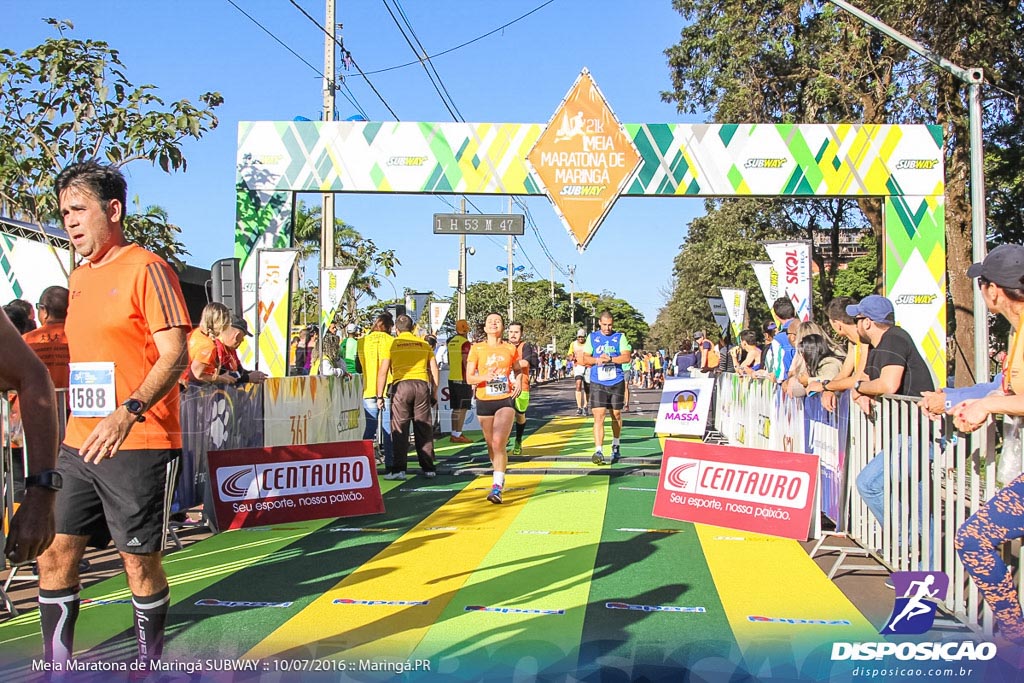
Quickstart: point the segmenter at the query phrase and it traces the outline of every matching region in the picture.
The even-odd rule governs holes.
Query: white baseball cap
[[[582,337],[586,336],[586,331],[582,328],[581,328],[577,330],[577,337]]]
[[[347,325],[346,329],[347,333],[353,333],[357,331],[358,327],[355,323],[351,323]]]

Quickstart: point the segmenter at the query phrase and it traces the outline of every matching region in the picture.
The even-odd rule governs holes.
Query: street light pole
[[[465,321],[467,314],[467,305],[466,301],[467,287],[467,261],[466,234],[460,234],[459,249],[459,270],[458,293],[458,318]],[[466,213],[466,201],[464,196],[461,203],[461,213]]]

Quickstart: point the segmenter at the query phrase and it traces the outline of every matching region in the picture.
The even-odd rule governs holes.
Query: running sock
[[[620,438],[613,438],[612,442],[613,444],[613,446],[619,446],[620,444]]]
[[[139,655],[139,661],[144,664],[151,660],[159,660],[162,656],[165,623],[169,606],[169,587],[165,587],[163,590],[151,596],[142,597],[133,595],[132,602],[134,613],[134,619]]]
[[[496,471],[493,474],[493,485],[498,487],[503,488],[504,483],[505,479],[505,473]]]
[[[515,425],[516,439],[515,437],[516,442],[521,443],[522,439],[525,429],[525,423],[518,423],[518,421]]]
[[[80,608],[79,587],[65,589],[51,590],[40,589],[38,598],[44,654],[44,660],[48,662],[65,662],[70,660],[73,650],[73,641],[74,631]]]
[[[452,431],[451,433],[451,437],[458,437],[462,436],[462,432],[461,431],[455,432],[457,431]]]

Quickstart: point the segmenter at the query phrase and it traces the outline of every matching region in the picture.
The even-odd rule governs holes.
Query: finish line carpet
[[[623,461],[610,471],[591,464],[590,421],[585,418],[557,418],[531,426],[522,457],[512,459],[503,506],[485,502],[491,477],[480,474],[488,461],[483,443],[457,447],[440,440],[438,456],[453,475],[381,482],[387,513],[358,519],[326,520],[221,533],[165,557],[172,597],[164,659],[207,664],[192,680],[379,680],[394,673],[369,670],[382,663],[411,668],[406,677],[442,675],[456,680],[558,678],[622,680],[677,678],[685,668],[714,680],[734,674],[824,681],[836,674],[828,657],[832,641],[876,640],[878,632],[824,575],[795,541],[651,517],[660,450],[651,419],[628,419],[623,435]],[[131,661],[135,653],[129,593],[122,575],[85,589],[75,645],[77,659],[101,662]],[[36,610],[0,625],[0,678],[10,681],[25,677],[42,651]],[[210,663],[258,660],[255,672],[210,673]],[[330,668],[329,672],[297,674],[281,667]]]

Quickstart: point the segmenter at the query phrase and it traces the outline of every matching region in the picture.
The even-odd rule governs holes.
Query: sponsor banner
[[[429,306],[430,310],[430,329],[433,334],[437,334],[444,322],[451,307],[451,302],[431,302]]]
[[[178,480],[172,510],[181,511],[203,504],[210,510],[213,504],[207,456],[209,451],[223,449],[257,448],[263,446],[263,398],[264,386],[287,380],[268,379],[265,384],[248,383],[236,386],[193,385],[181,394],[180,411],[182,434],[182,453]]]
[[[731,328],[733,340],[738,342],[739,334],[744,328],[744,324],[746,316],[746,310],[747,294],[746,290],[742,289],[720,288],[721,294],[726,307]]]
[[[792,301],[796,310],[796,317],[802,321],[810,320],[812,311],[811,246],[808,241],[789,241],[785,242],[769,242],[765,244],[773,269],[777,272],[782,292],[779,296],[786,296]]]
[[[362,400],[362,375],[347,377],[321,376],[307,376],[291,377],[286,380],[266,382],[263,402],[264,446],[278,446],[335,442],[361,439],[365,422]]]
[[[326,328],[334,319],[354,272],[354,268],[349,267],[329,269],[321,269],[319,290],[321,314],[321,325]]]
[[[771,262],[752,262],[749,263],[753,269],[768,308],[776,322],[779,322],[772,309],[772,305],[779,296],[778,273],[774,268]]]
[[[287,371],[287,360],[289,341],[287,334],[288,326],[289,293],[291,273],[297,254],[295,249],[257,249],[255,291],[256,310],[252,312],[252,319],[255,323],[255,337],[250,341],[257,346],[254,355],[249,355],[249,338],[245,339],[239,350],[243,364],[263,370],[272,376],[284,376]]]
[[[616,117],[587,69],[583,69],[526,158],[535,178],[539,181],[580,252],[584,250],[640,163],[641,157],[630,136]]]
[[[18,297],[30,302],[37,302],[44,289],[54,284],[66,284],[68,277],[67,271],[70,260],[68,250],[47,243],[10,234],[0,233],[0,269],[2,273],[0,280],[0,300],[7,302]],[[62,232],[60,237],[53,237],[54,243],[67,244],[67,239]]]
[[[426,310],[428,301],[430,297],[430,293],[422,293],[414,292],[406,295],[405,300],[406,312],[412,319],[414,323],[418,323]]]
[[[213,487],[214,509],[220,529],[233,529],[312,520],[373,514],[385,511],[377,479],[372,443],[367,440],[334,443],[213,451],[208,454]]]
[[[728,310],[723,299],[719,297],[706,297],[713,316],[720,331],[724,332],[729,327],[729,317]]]
[[[669,441],[666,445],[653,512],[654,516],[803,540],[807,540],[812,516],[816,513],[815,496],[818,473],[818,457],[795,453],[791,454],[729,446]]]
[[[655,433],[662,434],[703,437],[710,409],[714,380],[710,378],[679,378],[666,378],[661,397],[655,429]]]

